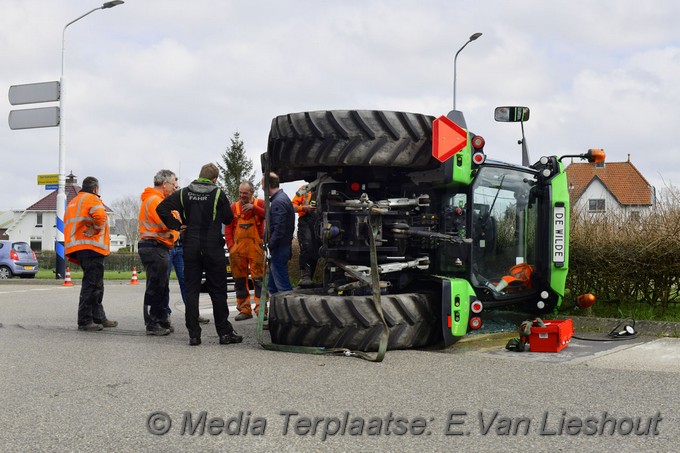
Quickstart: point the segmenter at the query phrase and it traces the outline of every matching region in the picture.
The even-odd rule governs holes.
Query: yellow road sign
[[[57,184],[59,183],[58,179],[59,175],[57,174],[45,174],[43,175],[37,175],[37,184],[40,185]]]

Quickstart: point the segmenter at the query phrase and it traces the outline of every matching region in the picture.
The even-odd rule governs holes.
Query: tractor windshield
[[[537,206],[535,195],[536,175],[516,168],[500,167],[489,165],[480,169],[472,187],[471,214],[471,230],[469,236],[472,240],[471,260],[472,272],[472,285],[479,287],[487,287],[497,296],[508,295],[532,290],[531,274],[536,261],[536,246]]]

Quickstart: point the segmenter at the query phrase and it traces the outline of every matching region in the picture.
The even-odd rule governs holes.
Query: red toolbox
[[[574,332],[572,318],[562,320],[543,320],[545,327],[538,327],[532,326],[529,338],[530,352],[558,352],[567,346]]]

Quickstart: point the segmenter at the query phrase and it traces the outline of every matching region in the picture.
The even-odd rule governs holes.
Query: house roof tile
[[[633,164],[628,160],[627,162],[608,162],[602,167],[596,167],[596,163],[572,163],[565,169],[571,190],[572,199],[578,199],[595,178],[599,179],[602,183],[612,194],[621,205],[653,205],[653,188]]]

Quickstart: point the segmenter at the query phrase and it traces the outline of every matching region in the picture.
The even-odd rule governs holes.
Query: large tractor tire
[[[437,168],[439,163],[432,155],[432,125],[434,117],[421,114],[385,111],[339,110],[294,113],[278,116],[272,120],[268,148],[271,170],[277,172],[283,181],[298,179],[314,179],[317,172],[330,172],[340,167],[381,167],[394,169],[423,170]]]
[[[377,351],[383,326],[371,296],[332,296],[293,291],[273,295],[270,301],[269,326],[272,342],[277,344],[334,348],[345,348],[357,351]],[[382,308],[389,331],[388,349],[403,349],[423,347],[435,344],[441,340],[441,329],[429,295],[411,293],[407,294],[384,295],[381,299]]]

